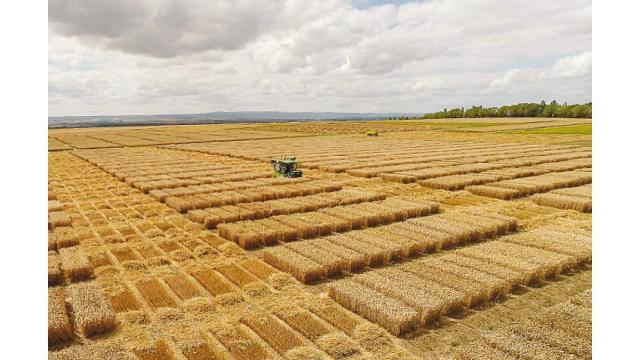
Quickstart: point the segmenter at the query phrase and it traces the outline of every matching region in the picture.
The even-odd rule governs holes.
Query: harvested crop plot
[[[244,203],[256,202],[297,197],[341,190],[342,186],[339,182],[334,182],[321,180],[313,181],[292,181],[288,179],[283,181],[278,178],[273,178],[280,181],[267,181],[261,183],[275,183],[280,185],[258,185],[247,189],[243,189],[224,191],[215,191],[215,186],[207,188],[206,185],[202,187],[202,193],[193,195],[175,196],[168,196],[163,201],[170,207],[181,213],[185,213],[190,210],[203,209],[227,205],[234,205]],[[259,184],[262,182],[254,182]]]
[[[545,135],[535,136],[463,132],[467,123],[456,127],[460,132],[448,133],[449,124],[428,125],[429,131],[406,124],[380,127],[380,137],[367,137],[355,130],[374,124],[341,122],[335,129],[358,135],[296,137],[298,125],[314,133],[312,124],[288,124],[286,133],[272,131],[280,125],[268,124],[55,130],[79,145],[49,152],[49,213],[53,215],[48,235],[49,324],[50,358],[387,358],[446,357],[454,352],[458,334],[466,336],[461,346],[483,341],[480,333],[493,325],[493,314],[501,315],[499,332],[515,317],[556,304],[590,287],[591,237],[590,214],[533,202],[544,195],[581,197],[590,185],[591,149],[568,144],[579,141],[578,135],[563,136],[563,145]],[[274,178],[268,159],[296,155],[306,169],[301,179]],[[469,192],[475,186],[500,187],[501,182],[531,198],[510,201]],[[436,321],[440,324],[402,338],[395,337]],[[587,183],[572,183],[584,175],[590,178]],[[108,148],[80,149],[108,143]],[[322,122],[316,131],[330,131]],[[572,174],[559,183],[555,177]]]
[[[423,186],[438,189],[443,189],[451,191],[460,190],[472,185],[479,185],[512,179],[525,178],[549,173],[562,172],[578,169],[591,167],[591,158],[579,158],[581,159],[566,160],[557,162],[511,167],[505,167],[495,170],[491,170],[473,173],[439,176],[417,182]]]
[[[267,249],[263,253],[264,260],[275,267],[293,275],[301,282],[311,282],[327,277],[340,275],[344,272],[357,272],[366,267],[378,267],[386,265],[392,261],[399,261],[448,248],[465,244],[469,242],[488,239],[511,232],[516,230],[516,219],[487,212],[478,208],[470,208],[413,219],[398,223],[326,237],[321,239],[303,241],[286,244]]]
[[[503,199],[512,199],[550,191],[555,189],[578,186],[591,183],[592,176],[590,171],[583,171],[576,170],[556,173],[552,173],[525,178],[501,181],[482,185],[471,186],[466,189],[477,195],[485,196]]]
[[[346,189],[337,191],[297,197],[263,201],[208,208],[199,210],[190,210],[188,215],[191,220],[201,223],[207,228],[211,229],[222,223],[228,223],[246,220],[253,220],[265,218],[273,216],[315,211],[322,208],[381,200],[387,195],[351,189]]]
[[[227,157],[215,156],[207,156],[202,154],[151,148],[127,148],[125,149],[97,150],[76,151],[75,154],[117,177],[132,186],[146,193],[154,190],[175,189],[173,194],[178,194],[180,189],[184,189],[186,193],[190,193],[190,186],[221,183],[272,177],[272,171],[265,166]]]
[[[570,209],[585,212],[592,212],[592,189],[591,184],[586,185],[573,188],[567,188],[555,190],[542,194],[537,194],[532,196],[531,200],[536,203],[543,206],[549,206],[561,209]]]
[[[384,200],[374,202],[353,204],[318,210],[312,212],[289,215],[281,215],[259,220],[220,225],[218,229],[220,236],[237,243],[244,248],[251,248],[260,245],[268,246],[281,242],[293,241],[297,239],[306,239],[338,232],[344,232],[349,230],[386,224],[412,217],[428,215],[438,210],[438,204],[430,201],[411,199],[388,198]]]
[[[592,325],[591,316],[591,289],[570,299],[570,301],[553,306],[540,312],[521,322],[516,323],[499,331],[488,331],[482,334],[478,341],[455,350],[454,358],[464,360],[493,358],[494,359],[504,359],[516,357],[569,358],[591,358],[591,329]]]
[[[434,320],[441,316],[488,301],[509,292],[517,285],[526,285],[537,282],[590,262],[591,236],[576,236],[567,229],[555,229],[551,234],[549,229],[542,228],[529,232],[504,236],[497,240],[462,248],[454,251],[410,261],[391,268],[363,273],[344,280],[339,280],[329,285],[329,295],[344,306],[398,335]],[[383,313],[380,309],[389,309]]]

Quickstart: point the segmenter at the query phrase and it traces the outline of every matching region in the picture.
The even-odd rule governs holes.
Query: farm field
[[[50,359],[329,359],[591,359],[592,159],[591,134],[546,130],[591,125],[590,119],[444,119],[436,121],[359,121],[57,129],[49,131],[48,154],[48,337]],[[295,155],[305,175],[299,178],[274,177],[269,160]],[[379,130],[379,137],[364,136],[368,129]]]

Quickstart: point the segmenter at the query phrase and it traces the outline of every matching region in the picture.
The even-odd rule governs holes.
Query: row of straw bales
[[[504,236],[495,241],[491,241],[460,248],[446,254],[429,256],[378,271],[366,272],[329,284],[329,293],[337,302],[395,334],[400,334],[463,308],[472,307],[510,292],[515,286],[536,283],[582,265],[590,261],[590,238],[567,232],[542,228],[535,231]],[[572,251],[571,244],[576,247]]]
[[[506,200],[521,197],[528,196],[537,193],[547,192],[555,189],[578,186],[591,183],[592,179],[591,172],[575,170],[566,172],[554,173],[550,173],[532,177],[526,178],[507,180],[481,185],[471,186],[467,187],[467,190],[477,195],[497,198]]]
[[[491,238],[515,231],[517,227],[516,219],[502,215],[489,213],[482,209],[473,207],[414,219],[404,222],[331,236],[321,239],[289,243],[264,250],[263,254],[266,262],[283,271],[290,273],[303,282],[312,282],[327,277],[339,275],[346,271],[356,272],[366,267],[382,266],[393,260],[402,260],[445,248],[449,248],[473,241]]]
[[[260,202],[243,203],[212,208],[193,210],[189,211],[188,215],[191,220],[202,224],[209,229],[215,228],[218,224],[236,222],[246,220],[254,220],[261,219],[273,216],[315,211],[323,208],[354,204],[365,202],[375,201],[384,199],[385,195],[376,193],[349,189],[333,192],[323,193],[300,197],[271,200]]]
[[[240,245],[244,248],[254,247],[260,245],[272,245],[278,242],[285,242],[325,235],[336,232],[344,232],[349,230],[380,225],[418,216],[424,216],[439,210],[438,204],[430,201],[387,198],[381,201],[340,206],[306,213],[301,213],[290,215],[282,215],[260,220],[225,224],[218,226],[219,235]]]
[[[581,186],[554,190],[548,193],[532,195],[531,200],[539,205],[553,207],[561,209],[569,209],[587,213],[592,212],[592,191],[591,184]]]
[[[160,190],[152,190],[149,194],[158,200],[164,202],[165,198],[171,196],[182,196],[229,191],[233,191],[264,187],[268,186],[287,185],[297,184],[312,181],[310,178],[303,178],[269,177],[250,180],[204,184],[183,187],[167,188]]]
[[[305,196],[319,193],[337,191],[342,188],[342,184],[338,182],[318,180],[315,181],[286,185],[252,188],[244,190],[232,191],[228,191],[181,196],[172,196],[165,198],[166,205],[181,213],[185,213],[190,210],[217,207],[225,205],[233,205],[241,203],[259,202],[277,199]]]

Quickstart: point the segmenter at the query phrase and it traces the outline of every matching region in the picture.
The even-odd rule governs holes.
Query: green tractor
[[[280,160],[276,159],[272,159],[271,163],[274,169],[274,177],[284,176],[285,177],[292,178],[301,177],[303,174],[302,170],[298,170],[298,163],[295,156],[289,156],[284,159]]]
[[[373,136],[377,137],[378,135],[378,131],[376,130],[367,130],[366,133],[367,136]]]

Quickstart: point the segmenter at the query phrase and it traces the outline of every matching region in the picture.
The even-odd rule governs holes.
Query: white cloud
[[[355,7],[347,0],[310,1],[306,0],[141,0],[137,1],[51,0],[49,4],[49,115],[128,113],[203,112],[217,110],[348,111],[396,111],[419,112],[454,106],[504,103],[554,98],[570,101],[589,101],[591,96],[591,3],[586,0],[555,2],[485,0],[481,1],[441,0]]]
[[[591,51],[576,55],[564,57],[556,61],[550,69],[541,74],[541,78],[554,78],[577,77],[589,75],[591,74],[592,66],[592,55]]]

